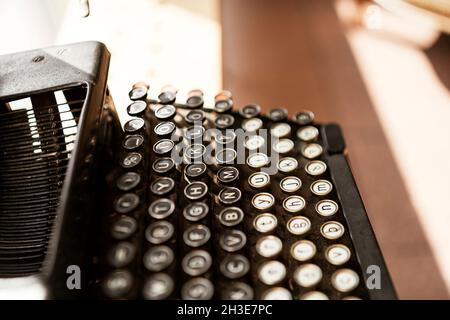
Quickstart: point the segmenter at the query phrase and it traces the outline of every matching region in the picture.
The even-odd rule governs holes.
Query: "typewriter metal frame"
[[[109,172],[113,163],[110,142],[124,135],[106,85],[110,54],[102,43],[95,42],[86,42],[75,44],[30,51],[12,55],[0,56],[0,101],[7,101],[28,95],[82,84],[88,87],[78,126],[78,132],[61,195],[58,213],[42,272],[24,279],[0,279],[0,291],[23,285],[25,291],[31,283],[36,283],[47,291],[45,298],[83,298],[85,293],[83,289],[89,287],[89,266],[92,262],[89,243],[89,236],[96,224],[91,221],[95,218],[99,203],[96,199],[104,198],[107,189],[101,176]],[[336,188],[362,270],[365,283],[371,275],[364,271],[371,265],[379,266],[381,273],[381,289],[368,290],[371,299],[395,299],[396,295],[389,275],[345,155],[345,144],[337,125],[323,125],[322,129],[331,175]],[[66,271],[69,265],[78,265],[83,269],[82,290],[69,290],[66,285],[68,275]]]

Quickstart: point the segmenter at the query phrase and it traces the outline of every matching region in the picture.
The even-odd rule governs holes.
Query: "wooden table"
[[[381,126],[365,88],[331,1],[323,0],[308,1],[302,0],[245,0],[225,0],[221,6],[223,42],[224,87],[232,91],[238,105],[257,102],[266,110],[276,106],[285,106],[292,113],[303,108],[312,110],[320,121],[338,122],[342,125],[347,142],[351,164],[368,212],[400,298],[407,299],[448,299],[449,297],[438,268],[394,160]]]

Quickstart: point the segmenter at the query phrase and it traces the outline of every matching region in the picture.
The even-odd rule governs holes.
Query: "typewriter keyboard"
[[[263,116],[257,104],[235,108],[230,91],[217,94],[213,107],[204,107],[203,92],[192,90],[184,102],[176,101],[176,89],[166,87],[156,99],[147,98],[148,86],[138,82],[129,93],[131,102],[126,110],[132,119],[124,124],[124,134],[116,159],[116,167],[107,179],[110,186],[109,210],[102,229],[105,234],[96,271],[98,293],[106,298],[125,299],[367,299],[368,295],[345,218],[327,164],[328,151],[322,136],[324,126],[314,123],[314,113],[303,111],[290,118],[285,108],[275,108]]]

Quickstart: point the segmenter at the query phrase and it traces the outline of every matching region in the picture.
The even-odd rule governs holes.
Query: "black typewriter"
[[[346,147],[339,125],[316,123],[312,112],[302,111],[290,118],[284,108],[275,108],[263,116],[259,105],[234,106],[231,92],[224,91],[217,94],[214,101],[204,101],[201,90],[193,90],[180,102],[175,88],[166,86],[157,97],[147,96],[149,86],[139,82],[131,87],[129,106],[122,106],[132,118],[121,126],[107,87],[109,54],[104,45],[95,41],[7,55],[0,58],[0,292],[16,292],[38,298],[61,299],[223,299],[232,300],[269,299],[395,299],[395,292],[345,155]]]

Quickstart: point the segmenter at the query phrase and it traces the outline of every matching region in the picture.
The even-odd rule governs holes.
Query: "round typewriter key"
[[[291,130],[291,128],[289,124],[285,123],[278,123],[271,127],[270,134],[275,137],[280,138],[284,137],[290,134]]]
[[[302,128],[297,131],[297,137],[302,140],[306,142],[312,141],[316,139],[318,139],[317,138],[319,134],[319,130],[315,127],[311,126],[307,126],[307,127]]]
[[[262,264],[258,269],[258,277],[261,282],[267,285],[274,285],[280,282],[285,278],[286,274],[286,267],[281,262],[274,260],[270,260],[272,261],[267,261]]]
[[[239,172],[237,168],[233,167],[222,167],[217,173],[217,179],[223,183],[230,183],[237,180],[239,176]]]
[[[200,161],[203,157],[203,156],[206,152],[206,147],[202,144],[192,144],[185,149],[185,159],[189,162],[193,160],[194,160],[194,162]]]
[[[223,113],[231,110],[233,106],[233,101],[230,99],[222,99],[215,102],[215,111],[219,113]]]
[[[277,256],[282,250],[283,245],[281,241],[278,237],[271,235],[260,238],[257,242],[256,245],[256,250],[258,254],[266,258],[269,258]]]
[[[206,184],[202,182],[196,181],[187,185],[184,190],[184,193],[187,198],[191,200],[198,200],[204,197],[207,193],[208,192],[208,188]]]
[[[230,284],[228,284],[226,288],[222,291],[221,298],[223,300],[252,300],[254,296],[254,293],[252,288],[247,284],[243,282],[233,282]]]
[[[255,172],[249,176],[248,181],[249,185],[254,188],[262,188],[266,186],[270,183],[270,177],[267,173],[263,172]]]
[[[169,193],[174,189],[175,185],[175,183],[173,179],[166,177],[162,177],[164,178],[159,178],[152,182],[150,189],[153,194],[161,196]]]
[[[232,131],[231,130],[227,130],[224,132],[220,132],[216,135],[215,139],[217,142],[218,143],[225,145],[233,143],[236,138],[236,134]]]
[[[200,277],[199,278],[195,278],[188,281],[184,284],[181,290],[181,298],[184,300],[208,300],[212,298],[214,293],[214,287],[210,280]]]
[[[288,192],[289,193],[294,192],[300,189],[302,183],[300,179],[294,176],[290,176],[283,178],[280,182],[280,187],[284,192]]]
[[[279,121],[286,120],[288,116],[288,112],[287,109],[283,108],[273,108],[275,109],[271,109],[268,114],[268,118],[272,121],[276,122]]]
[[[199,110],[191,110],[185,117],[186,122],[190,124],[194,124],[194,123],[198,122],[202,123],[205,118],[203,111]]]
[[[205,128],[202,126],[192,126],[188,128],[187,128],[184,134],[185,138],[188,140],[198,140],[202,138],[205,132]]]
[[[292,300],[292,296],[291,292],[287,289],[282,287],[274,287],[267,290],[262,294],[261,299],[264,300]]]
[[[331,183],[332,182],[330,182],[326,180],[317,180],[312,183],[310,188],[313,193],[320,196],[326,195],[330,193],[333,187]]]
[[[155,111],[154,110],[155,117],[159,119],[159,120],[163,120],[171,118],[176,115],[176,108],[172,105],[159,105],[161,106],[157,107]]]
[[[359,282],[359,278],[358,274],[354,271],[350,269],[344,268],[346,269],[341,269],[336,271],[332,274],[331,281],[332,284],[335,289],[341,292],[349,292],[353,290],[358,286]]]
[[[163,174],[168,172],[173,169],[175,165],[174,161],[170,158],[166,157],[167,158],[159,158],[154,161],[152,167],[153,171],[159,174]]]
[[[327,167],[325,163],[321,161],[317,160],[313,160],[315,161],[308,162],[305,166],[305,171],[309,174],[315,176],[317,176],[323,174],[327,169]]]
[[[117,270],[108,274],[106,278],[102,283],[102,287],[104,294],[110,298],[119,298],[125,296],[131,289],[133,282],[133,278],[130,272],[126,270]]]
[[[173,213],[175,209],[175,205],[173,201],[169,199],[159,199],[150,204],[150,205],[148,209],[148,212],[150,216],[156,219],[163,219],[169,216]]]
[[[342,300],[362,300],[362,299],[356,296],[349,296],[342,298]]]
[[[321,281],[323,275],[322,270],[318,266],[314,264],[308,263],[309,264],[304,264],[299,266],[294,272],[293,276],[293,280],[299,285],[303,287],[311,287],[317,284]]]
[[[216,157],[217,162],[220,164],[232,164],[236,158],[237,154],[235,150],[230,148],[226,148],[217,152],[215,157]]]
[[[253,168],[259,168],[269,164],[269,159],[267,155],[262,153],[252,153],[254,154],[250,154],[247,159],[247,165]]]
[[[143,128],[145,124],[144,120],[140,118],[135,118],[137,119],[132,119],[126,122],[124,126],[124,131],[127,133],[133,133],[137,132]]]
[[[288,139],[284,138],[286,139],[280,139],[278,142],[274,143],[273,148],[276,152],[282,154],[290,152],[294,147],[294,143],[292,140]]]
[[[311,291],[304,294],[300,297],[300,300],[329,300],[329,298],[323,293],[319,291]]]
[[[299,196],[288,196],[283,202],[283,207],[286,211],[294,213],[301,211],[305,206],[306,204],[305,199]]]
[[[187,274],[191,276],[198,276],[208,271],[211,266],[212,262],[211,255],[207,251],[201,250],[195,250],[188,252],[185,256],[182,261],[182,265],[183,271]]]
[[[262,128],[263,124],[263,122],[261,119],[257,118],[253,118],[245,120],[242,123],[242,127],[245,131],[250,132],[254,132]]]
[[[162,139],[158,141],[153,145],[153,151],[159,155],[162,155],[171,152],[174,146],[175,145],[173,141],[168,139]]]
[[[163,91],[165,92],[161,92],[158,96],[158,100],[159,99],[161,104],[167,105],[175,102],[176,98],[176,92],[170,91]]]
[[[140,200],[138,196],[136,194],[132,193],[126,193],[121,196],[116,200],[115,205],[115,210],[119,213],[124,213],[122,214],[128,213],[134,210],[138,205]]]
[[[268,213],[265,213],[258,215],[254,218],[253,223],[254,228],[259,232],[264,233],[270,232],[271,231],[275,229],[278,223],[276,216],[272,214]]]
[[[209,241],[211,234],[211,233],[208,227],[204,225],[198,224],[199,225],[194,225],[185,230],[183,234],[183,239],[185,244],[191,247],[199,247],[205,244]]]
[[[313,159],[320,156],[321,155],[323,151],[322,147],[318,144],[314,143],[312,143],[303,147],[301,151],[303,156],[309,159]]]
[[[139,148],[143,143],[144,141],[144,137],[140,135],[128,135],[130,136],[126,136],[124,141],[123,143],[123,147],[128,150],[131,150]]]
[[[192,178],[196,178],[200,177],[206,172],[207,168],[205,164],[203,163],[195,163],[193,164],[189,164],[189,165],[185,167],[184,171],[186,176]]]
[[[308,240],[300,240],[292,244],[290,251],[292,257],[298,261],[306,261],[312,258],[316,253],[316,247],[313,242],[312,242]]]
[[[225,257],[220,264],[220,270],[222,274],[226,277],[230,279],[236,279],[242,277],[247,274],[250,269],[250,265],[249,261],[245,256],[238,254],[232,254]]]
[[[220,114],[215,120],[215,126],[219,129],[225,129],[230,127],[234,125],[235,120],[233,116],[229,114]]]
[[[119,242],[111,249],[108,260],[110,265],[117,268],[121,268],[126,266],[127,265],[133,260],[135,255],[136,249],[132,243],[128,242]]]
[[[344,226],[340,223],[336,221],[328,221],[330,222],[325,222],[321,227],[320,229],[321,233],[324,237],[328,239],[333,240],[340,238],[344,233],[345,231]]]
[[[250,104],[243,107],[239,110],[240,115],[245,118],[250,118],[259,116],[261,109],[259,105],[254,104]]]
[[[137,229],[137,223],[135,219],[131,217],[127,216],[122,216],[116,220],[111,227],[111,235],[114,239],[119,240],[123,240],[129,237],[134,234],[134,233]]]
[[[325,217],[334,215],[338,210],[338,206],[337,203],[331,200],[322,200],[317,203],[315,208],[317,213],[318,213],[322,216],[326,216]]]
[[[245,142],[244,144],[247,149],[252,150],[256,150],[260,148],[264,145],[265,141],[265,140],[262,136],[258,135],[253,135],[245,138]]]
[[[165,242],[169,240],[173,236],[174,232],[174,227],[170,222],[164,221],[157,221],[148,226],[146,230],[145,231],[145,236],[148,242],[152,244],[160,244]]]
[[[219,241],[220,247],[224,250],[228,252],[235,252],[243,248],[245,245],[247,241],[246,235],[241,231],[232,229],[233,230],[226,230],[220,237]]]
[[[314,113],[310,111],[301,111],[303,112],[299,112],[295,115],[294,120],[296,122],[300,125],[307,125],[313,122],[314,120]]]
[[[241,199],[241,192],[238,188],[232,187],[225,187],[219,192],[218,197],[220,202],[224,204],[231,204],[235,203]]]
[[[277,165],[279,171],[287,173],[288,172],[290,172],[294,170],[298,167],[298,163],[296,159],[291,157],[287,157],[280,159]]]
[[[222,90],[214,97],[215,101],[217,101],[225,99],[231,99],[233,98],[232,93],[228,90]]]
[[[304,234],[309,231],[311,227],[311,223],[309,219],[305,217],[301,216],[295,216],[290,219],[287,223],[287,228],[289,232],[295,235],[300,235]]]
[[[123,191],[127,191],[131,190],[137,186],[140,182],[141,179],[140,175],[134,172],[127,172],[120,176],[116,182],[116,184],[117,188]]]
[[[200,108],[203,106],[204,102],[203,98],[199,96],[191,96],[193,97],[189,97],[186,102],[186,105],[191,108]]]
[[[148,87],[144,85],[140,85],[135,87],[129,92],[129,96],[130,100],[142,100],[146,99],[147,95]]]
[[[142,293],[144,298],[148,300],[160,300],[167,299],[171,294],[174,288],[174,282],[172,278],[168,275],[164,273],[157,273],[150,276],[145,282],[143,286]]]
[[[325,256],[328,262],[334,265],[341,265],[345,263],[350,259],[351,255],[350,249],[346,246],[341,244],[336,244],[327,248],[325,252]]]
[[[173,132],[176,128],[175,124],[172,122],[160,122],[162,123],[157,124],[154,129],[155,134],[159,136],[164,136],[172,134]]]
[[[274,205],[275,201],[275,199],[273,195],[269,193],[257,193],[252,199],[252,205],[257,209],[262,210],[266,210],[270,208]]]
[[[146,111],[147,107],[147,103],[144,101],[136,101],[132,103],[127,107],[127,113],[131,116],[138,116],[142,114]]]
[[[146,269],[153,272],[158,272],[163,270],[167,268],[174,260],[174,254],[171,248],[165,245],[159,245],[151,247],[147,250],[143,257],[143,263]]]
[[[207,216],[209,209],[208,205],[202,202],[194,202],[189,204],[184,208],[183,212],[183,216],[184,216],[186,220],[193,222],[199,221],[200,220]]]
[[[227,207],[220,212],[218,217],[221,224],[225,226],[231,227],[236,225],[240,223],[243,219],[244,215],[243,211],[239,208],[235,207]]]
[[[121,166],[124,168],[128,169],[132,168],[136,166],[140,163],[142,159],[142,155],[138,153],[127,153],[123,158],[121,162]]]

